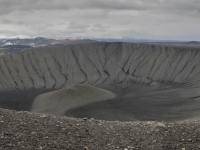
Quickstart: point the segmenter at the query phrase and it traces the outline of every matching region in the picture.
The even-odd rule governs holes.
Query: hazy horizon
[[[77,37],[79,36],[75,37],[51,37],[39,36],[36,36],[32,37],[10,37],[0,38],[0,40],[4,40],[5,38],[5,40],[14,39],[34,39],[38,38],[53,39],[63,40],[66,39],[81,39],[103,41],[108,41],[110,40],[114,42],[116,41],[117,43],[117,41],[121,42],[125,41],[123,42],[128,42],[129,40],[133,42],[135,41],[136,42],[148,42],[146,43],[151,42],[190,42],[194,41],[196,42],[200,42],[200,39],[199,41],[197,40],[181,40],[171,39],[173,40],[167,39],[162,40],[158,39],[145,39],[128,37],[117,38],[105,37],[107,38],[99,37],[100,38],[96,37]]]

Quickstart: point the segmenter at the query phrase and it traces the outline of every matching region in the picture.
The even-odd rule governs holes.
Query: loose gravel
[[[79,119],[64,117],[59,117],[48,115],[31,113],[23,111],[19,112],[5,109],[0,109],[0,149],[3,150],[85,150],[136,150],[196,150],[200,149],[200,120],[196,120],[170,123],[162,122],[130,122],[108,121],[103,121],[85,118]]]

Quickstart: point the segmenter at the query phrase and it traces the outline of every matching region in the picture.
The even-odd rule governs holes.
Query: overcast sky
[[[33,38],[38,36],[49,37],[87,37],[116,38],[129,37],[139,39],[182,40],[196,40],[200,41],[200,0],[0,0],[0,38],[11,38],[15,37],[26,38],[24,37]]]

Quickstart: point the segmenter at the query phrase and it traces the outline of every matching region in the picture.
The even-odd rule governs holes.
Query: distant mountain
[[[101,42],[126,42],[143,44],[158,45],[168,46],[179,47],[200,47],[200,42],[196,41],[183,41],[173,40],[158,40],[142,39],[138,39],[126,37],[122,38],[91,38],[87,37],[71,38],[67,38],[57,39],[53,38],[35,37],[37,38],[27,39],[14,38],[8,39],[0,39],[0,55],[4,55],[6,54],[15,52],[27,49],[31,49],[39,47],[43,47],[50,46],[48,47],[57,46],[68,45],[83,44]]]
[[[200,42],[196,41],[191,41],[186,44],[200,44]]]
[[[0,39],[0,47],[2,47],[10,45],[23,45],[33,47],[41,47],[54,45],[58,44],[61,45],[59,44],[66,45],[76,44],[89,43],[95,43],[96,41],[88,39],[80,39],[76,38],[78,39],[73,38],[72,40],[72,38],[68,39],[49,39],[42,37],[36,37],[38,38],[30,39],[22,39],[18,38],[8,39]]]
[[[22,39],[18,38],[8,39],[0,39],[0,56],[8,54],[25,50],[29,49],[33,49],[39,47],[46,47],[46,46],[50,47],[55,46],[70,45],[81,44],[92,43],[96,43],[97,41],[89,39],[70,38],[66,39],[49,39],[42,37],[36,37],[38,38],[30,39]]]
[[[191,47],[200,48],[200,42],[196,41],[187,41],[171,40],[159,40],[143,39],[138,39],[126,37],[117,39],[113,38],[92,38],[92,40],[95,40],[99,42],[121,42],[136,43],[140,44],[157,45],[167,46],[180,47]]]

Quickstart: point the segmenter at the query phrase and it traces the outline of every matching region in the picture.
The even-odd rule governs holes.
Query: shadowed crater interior
[[[24,110],[39,113],[44,113],[58,115],[64,115],[74,117],[85,117],[106,120],[115,120],[126,121],[143,120],[174,121],[194,118],[199,116],[200,112],[200,49],[190,48],[178,48],[163,46],[144,45],[127,43],[97,43],[93,44],[89,44],[44,48],[33,50],[29,50],[0,57],[0,107],[3,108],[18,110]]]

